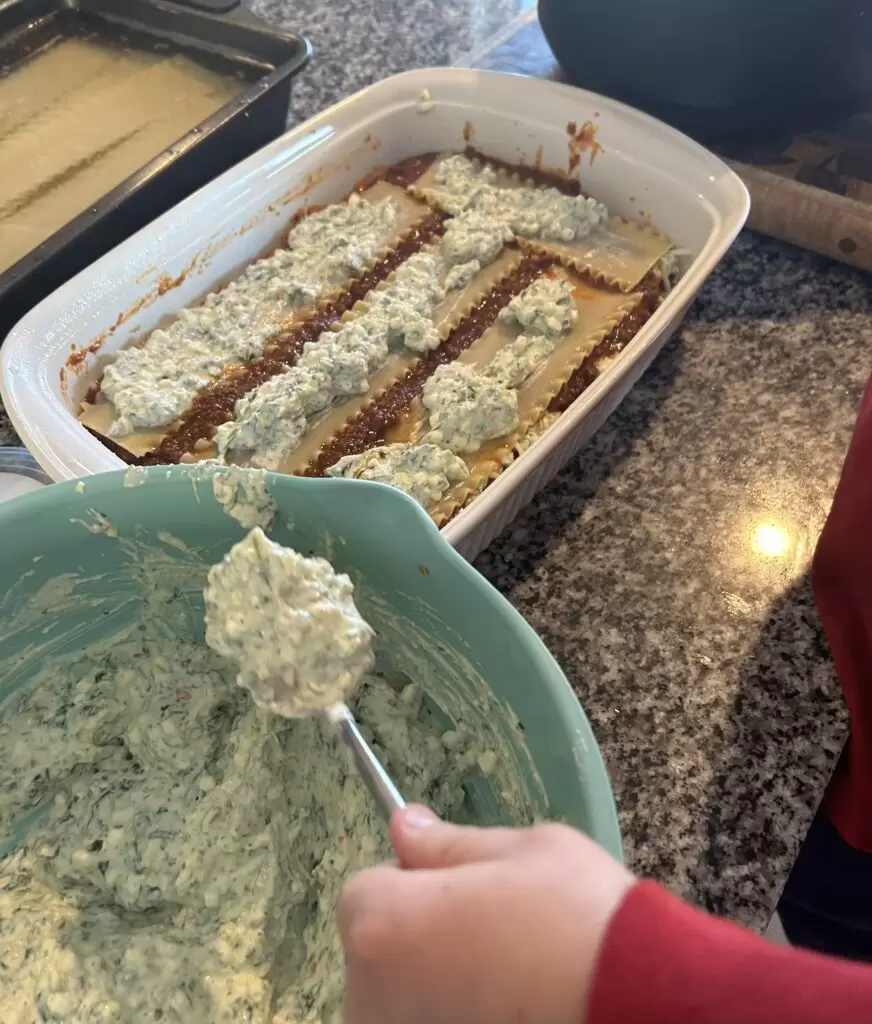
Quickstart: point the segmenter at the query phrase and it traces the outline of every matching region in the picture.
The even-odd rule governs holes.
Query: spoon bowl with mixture
[[[238,664],[237,683],[249,691],[257,705],[289,719],[323,713],[337,728],[340,737],[350,751],[363,780],[386,819],[406,805],[397,788],[363,736],[345,700],[376,663],[372,645],[374,630],[362,617],[353,600],[353,583],[346,574],[336,572],[326,559],[304,556],[271,540],[257,526],[210,570],[204,596],[207,645]]]

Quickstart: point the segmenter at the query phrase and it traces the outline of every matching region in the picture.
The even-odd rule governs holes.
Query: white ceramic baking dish
[[[336,201],[368,170],[420,152],[463,148],[466,139],[487,154],[507,160],[567,169],[571,153],[568,125],[593,122],[601,152],[583,152],[579,170],[584,188],[624,217],[648,219],[694,257],[678,286],[612,366],[529,449],[444,529],[449,540],[469,559],[487,545],[611,413],[675,329],[698,289],[732,242],[747,216],[749,201],[743,184],[721,161],[687,137],[644,114],[600,96],[560,84],[497,73],[452,68],[415,71],[386,80],[337,105],[254,154],[117,247],[41,303],[16,326],[0,351],[0,391],[11,419],[26,445],[53,479],[62,480],[118,468],[122,462],[78,423],[75,413],[86,387],[99,373],[100,360],[238,272],[278,236],[300,205]],[[428,90],[433,104],[422,102],[422,90]],[[70,353],[81,350],[72,370]]]

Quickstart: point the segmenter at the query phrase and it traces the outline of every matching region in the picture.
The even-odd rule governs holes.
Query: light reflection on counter
[[[732,614],[744,614],[768,605],[776,596],[789,588],[808,569],[826,512],[798,478],[769,478],[752,481],[735,489],[732,501],[725,502],[725,514],[719,523],[713,523],[712,542],[714,559],[711,568],[716,586]]]
[[[788,531],[775,523],[761,523],[754,531],[751,540],[751,549],[764,557],[771,558],[783,557],[789,553],[792,543],[791,537]]]

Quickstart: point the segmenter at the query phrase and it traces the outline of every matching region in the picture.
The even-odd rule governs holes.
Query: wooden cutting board
[[[746,183],[752,198],[752,208],[748,223],[749,227],[866,270],[872,270],[872,103],[870,99],[867,110],[841,117],[804,134],[746,147],[726,147],[721,154]]]

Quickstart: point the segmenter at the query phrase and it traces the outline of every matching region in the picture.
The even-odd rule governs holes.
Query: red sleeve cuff
[[[601,947],[587,1009],[586,1024],[742,1024],[866,1024],[872,1021],[872,968],[787,947],[775,946],[749,931],[691,908],[653,882],[640,882],[630,890],[611,922]]]

